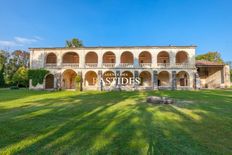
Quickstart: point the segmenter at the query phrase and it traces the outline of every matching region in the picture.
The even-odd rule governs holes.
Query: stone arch
[[[115,55],[112,51],[108,51],[104,53],[103,56],[103,63],[116,63],[116,56]]]
[[[185,51],[178,51],[176,55],[176,63],[188,63],[189,59],[188,53]]]
[[[67,52],[63,54],[62,61],[64,63],[79,63],[79,55],[75,52]]]
[[[125,51],[121,54],[120,61],[122,63],[128,63],[133,64],[134,62],[134,58],[133,54],[129,51]]]
[[[168,71],[161,71],[160,73],[159,71],[158,78],[158,86],[170,86],[171,85],[170,82],[170,75]]]
[[[56,54],[52,52],[53,53],[48,53],[46,56],[46,61],[44,61],[48,64],[56,64],[57,62],[57,58]]]
[[[170,56],[168,52],[166,51],[162,51],[158,53],[157,58],[157,63],[170,63]]]
[[[190,86],[190,77],[188,72],[184,71],[180,71],[179,73],[178,71],[176,78],[177,76],[177,86]]]
[[[77,74],[74,70],[70,69],[68,69],[64,71],[62,75],[62,88],[65,89],[74,89],[76,88],[76,84],[75,79],[77,75]]]
[[[112,71],[109,70],[104,72],[102,78],[103,76],[104,85],[108,86],[112,86],[115,85],[115,80],[116,74]]]
[[[52,74],[47,74],[45,78],[45,89],[54,89],[54,75]]]
[[[97,73],[94,71],[89,71],[85,73],[85,81],[84,79],[85,83],[85,86],[93,86],[97,85],[97,79],[98,81],[97,77]]]
[[[148,71],[142,71],[139,76],[141,81],[140,85],[145,86],[152,86],[152,76],[150,72]]]
[[[130,83],[131,79],[132,77],[133,79],[133,73],[130,71],[123,71],[121,75],[122,80],[121,78],[121,84],[124,86],[128,85],[132,85],[132,83]]]
[[[85,56],[85,63],[98,63],[98,56],[96,52],[90,51],[92,52],[88,52]]]
[[[150,52],[146,51],[142,51],[139,55],[139,63],[152,63],[152,57]]]

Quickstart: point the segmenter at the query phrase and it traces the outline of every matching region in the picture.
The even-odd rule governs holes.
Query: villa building
[[[50,72],[49,74],[45,76],[43,84],[39,84],[35,87],[30,83],[30,89],[75,89],[76,87],[75,77],[78,76],[82,77],[83,90],[110,90],[119,88],[123,90],[140,90],[173,89],[171,90],[180,89],[194,89],[200,87],[199,82],[205,82],[201,87],[206,87],[207,80],[204,75],[207,65],[204,66],[200,65],[196,66],[195,57],[195,52],[196,46],[118,46],[116,47],[93,47],[71,48],[30,48],[30,65],[31,69],[35,69],[44,68]],[[217,66],[216,72],[222,80],[217,80],[216,87],[225,87],[230,84],[224,82],[228,82],[224,65]],[[136,79],[132,78],[137,78],[141,80],[136,83]],[[207,73],[209,74],[213,74],[214,70]],[[198,77],[198,72],[200,69],[200,74]],[[213,87],[215,85],[211,84],[209,85]],[[123,80],[116,80],[121,78]]]

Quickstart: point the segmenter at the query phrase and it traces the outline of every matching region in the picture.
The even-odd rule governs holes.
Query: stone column
[[[102,75],[102,71],[98,71],[98,90],[103,91],[103,86]]]
[[[224,80],[225,82],[224,77],[224,66],[221,70],[221,84],[224,84]]]
[[[133,67],[134,66],[136,68],[140,67],[139,66],[139,50],[136,50],[132,51],[132,52],[134,59]]]
[[[158,89],[158,75],[157,71],[153,71],[153,89],[156,90]]]
[[[79,68],[84,68],[85,66],[85,50],[81,50],[79,53]]]
[[[195,75],[195,88],[196,90],[200,89],[201,86],[200,79],[198,72],[196,72]]]
[[[170,50],[169,52],[169,56],[170,66],[175,67],[176,65],[176,52],[174,50]]]
[[[172,71],[172,90],[176,90],[177,89],[176,80],[176,71]]]
[[[135,79],[139,77],[139,72],[138,71],[134,71],[134,81],[133,86],[136,90],[139,84],[135,83]]]
[[[114,51],[116,60],[115,62],[116,62],[115,66],[116,68],[120,67],[121,59],[120,61],[121,56],[121,52],[119,49],[115,50],[115,53]]]
[[[61,74],[62,73],[56,73],[54,76],[55,85],[53,86],[58,90],[60,90],[62,88],[61,83],[62,85],[61,79],[62,81]]]
[[[61,67],[62,63],[62,58],[63,54],[62,50],[60,51],[58,51],[57,54],[57,66],[61,68],[62,66]]]
[[[102,59],[103,55],[103,51],[101,49],[101,51],[97,53],[98,59],[98,68],[101,68],[102,66],[103,60]]]
[[[79,71],[78,73],[78,77],[79,75],[81,79],[80,82],[80,91],[83,91],[83,82],[82,71]]]
[[[46,65],[45,66],[46,60],[45,59],[47,54],[44,49],[43,51],[43,55],[42,56],[41,63],[43,67],[43,69]]]
[[[157,59],[158,51],[157,50],[153,50],[151,54],[152,56],[152,68],[157,68]],[[152,55],[152,53],[153,53],[153,54]]]
[[[119,84],[120,76],[120,71],[118,69],[116,72],[115,78],[116,77],[115,87],[118,88],[120,88],[120,82]]]

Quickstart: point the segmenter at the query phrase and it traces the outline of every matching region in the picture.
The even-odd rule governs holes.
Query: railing
[[[188,63],[178,63],[174,64],[166,63],[157,63],[157,68],[194,68],[195,66],[194,64]],[[66,67],[75,68],[79,68],[79,63],[62,63],[62,64],[58,66],[57,63],[45,63],[45,67],[49,68]],[[120,62],[119,67],[126,68],[133,68],[134,66],[134,64],[132,63],[121,63]],[[104,68],[112,68],[117,67],[119,66],[114,66],[117,64],[113,63],[103,63],[102,66]],[[85,67],[88,68],[94,68],[98,67],[98,63],[85,63]],[[152,63],[141,63],[139,64],[141,68],[150,68],[152,67]]]
[[[150,63],[140,63],[140,67],[143,68],[151,68],[152,64]]]
[[[120,63],[120,67],[129,68],[133,68],[133,63]]]
[[[195,66],[195,65],[188,63],[178,63],[174,64],[166,63],[157,63],[157,68],[194,68]]]
[[[189,86],[177,86],[177,89],[180,90],[188,90],[192,88]]]
[[[85,67],[88,68],[96,68],[98,65],[98,63],[85,63]]]
[[[57,64],[55,63],[47,63],[46,62],[45,67],[50,68],[56,68],[57,66]]]
[[[160,68],[169,68],[170,67],[170,63],[157,63],[157,67]]]
[[[168,85],[169,86],[158,86],[158,89],[165,90],[170,89],[172,87]]]
[[[175,66],[175,68],[194,68],[195,66],[195,65],[188,63],[176,63]]]
[[[79,68],[79,63],[62,63],[61,67],[62,65],[62,67],[75,68]]]
[[[115,67],[115,63],[103,63],[103,67],[106,68],[114,68]]]

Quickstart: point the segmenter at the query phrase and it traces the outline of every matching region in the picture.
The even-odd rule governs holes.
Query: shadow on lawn
[[[13,113],[7,123],[7,125],[13,133],[17,131],[18,138],[14,139],[14,144],[12,141],[0,142],[0,148],[15,147],[15,153],[22,154],[34,154],[35,152],[39,154],[68,154],[72,153],[87,154],[144,154],[145,152],[150,155],[155,154],[181,154],[216,153],[211,151],[212,148],[208,148],[200,142],[209,135],[202,126],[207,125],[213,125],[213,120],[203,119],[209,117],[215,117],[216,109],[208,109],[197,104],[188,105],[183,107],[180,105],[161,105],[155,106],[144,103],[145,97],[151,95],[164,95],[180,99],[192,99],[197,101],[194,96],[206,100],[213,101],[212,96],[219,96],[215,93],[205,92],[200,95],[194,92],[186,92],[183,98],[183,92],[162,91],[160,92],[103,92],[99,93],[91,92],[85,92],[78,95],[73,94],[61,97],[54,98],[36,99],[34,104],[26,107],[22,107],[15,113]],[[186,108],[191,110],[202,109],[209,113],[195,113],[201,120],[195,120],[187,114],[179,109]],[[18,149],[16,144],[25,142],[27,144]],[[220,96],[213,100],[218,101],[222,99]],[[195,135],[205,133],[205,136]],[[230,101],[230,96],[227,96],[227,100]],[[34,139],[38,136],[38,139],[29,141]]]
[[[27,97],[31,97],[33,94],[33,96],[38,95],[49,93],[51,92],[43,91],[32,91],[28,89],[20,88],[22,89],[16,90],[0,89],[0,104],[4,102],[13,101],[17,100],[18,99],[22,99]]]

